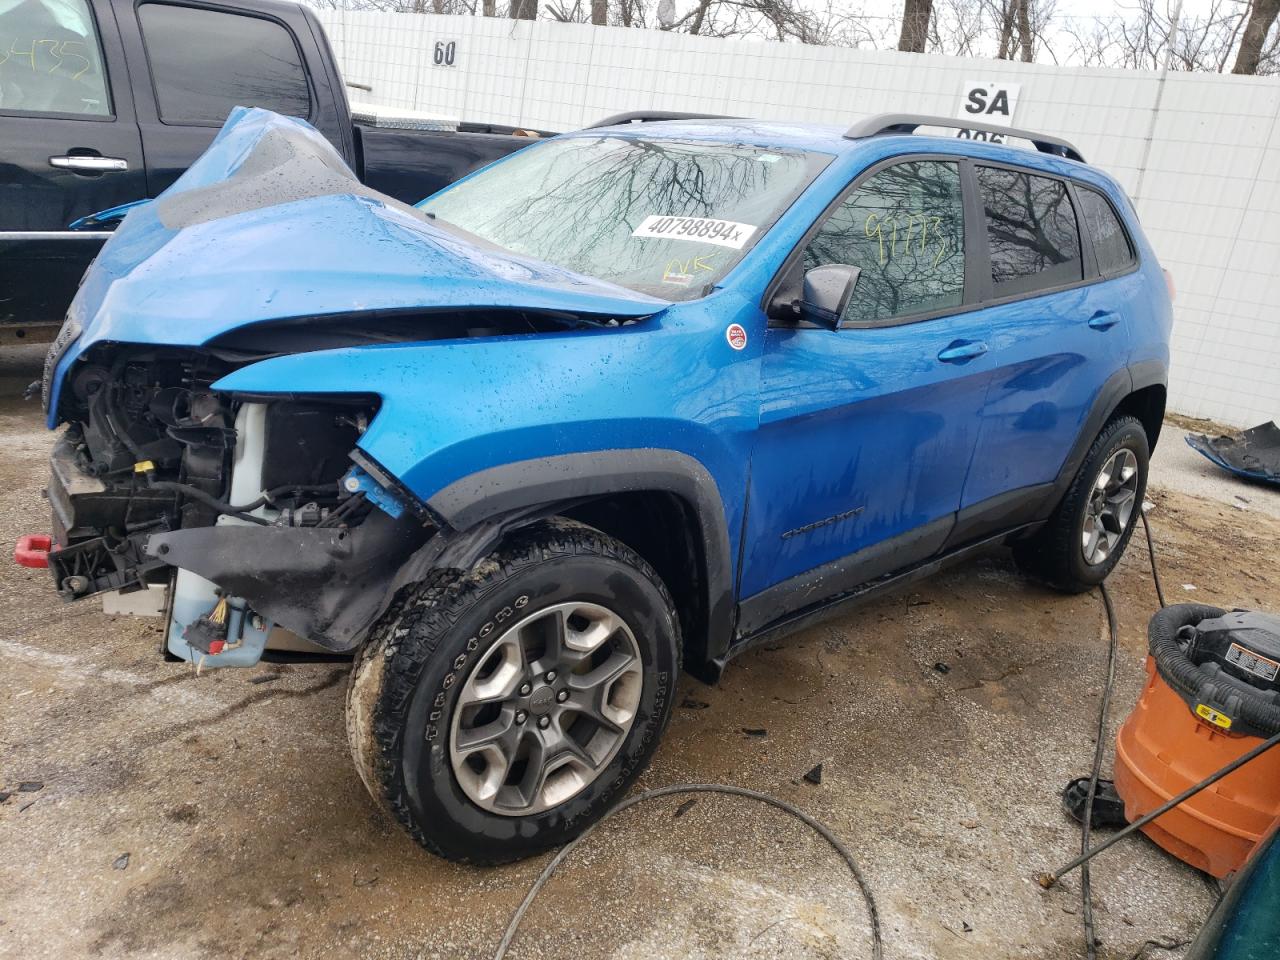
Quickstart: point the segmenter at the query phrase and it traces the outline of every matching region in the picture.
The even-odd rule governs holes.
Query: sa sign
[[[1012,126],[1015,111],[1021,84],[993,81],[971,80],[964,83],[957,118],[1004,126]],[[961,129],[956,135],[961,138],[985,140],[1000,143],[1004,142],[1004,134],[989,134],[984,131]]]

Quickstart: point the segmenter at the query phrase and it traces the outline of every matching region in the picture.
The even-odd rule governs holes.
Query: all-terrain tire
[[[348,685],[346,712],[348,736],[355,764],[372,797],[428,851],[452,861],[489,865],[521,859],[571,840],[605,813],[647,765],[670,718],[681,653],[680,625],[667,587],[645,560],[620,542],[589,526],[562,518],[552,518],[515,531],[468,571],[435,571],[424,581],[405,589],[373,629],[357,657]],[[642,683],[633,721],[616,752],[590,784],[560,804],[523,817],[481,808],[461,786],[451,759],[451,724],[468,676],[479,675],[486,655],[510,626],[542,609],[571,602],[608,606],[630,629],[639,649]]]
[[[1014,557],[1024,570],[1059,590],[1068,593],[1083,593],[1104,581],[1122,556],[1137,525],[1146,487],[1150,453],[1147,435],[1140,421],[1131,416],[1119,416],[1109,421],[1096,438],[1065,495],[1044,527],[1035,536],[1013,544]],[[1091,563],[1086,559],[1083,528],[1100,472],[1117,454],[1128,450],[1137,466],[1135,503],[1117,542],[1100,562]]]

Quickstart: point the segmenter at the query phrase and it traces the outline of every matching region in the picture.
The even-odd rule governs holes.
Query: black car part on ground
[[[1188,445],[1221,467],[1242,477],[1280,484],[1280,427],[1272,420],[1236,434],[1225,434],[1212,438],[1207,435],[1187,435],[1186,440]]]

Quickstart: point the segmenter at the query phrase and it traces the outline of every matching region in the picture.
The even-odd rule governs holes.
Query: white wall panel
[[[554,130],[575,128],[617,112],[642,108],[717,113],[846,125],[877,112],[956,113],[962,84],[969,79],[999,79],[1021,84],[1016,125],[1060,135],[1076,143],[1088,159],[1115,175],[1135,199],[1146,231],[1177,284],[1170,406],[1179,412],[1248,426],[1280,414],[1280,80],[1118,71],[705,38],[661,32],[496,19],[320,10],[346,79],[373,85],[373,92],[351,91],[352,98],[423,110],[460,119],[515,124]],[[436,66],[431,59],[436,41],[457,43],[455,66]]]

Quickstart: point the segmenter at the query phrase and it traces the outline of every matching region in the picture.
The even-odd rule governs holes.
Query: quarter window
[[[1130,241],[1110,202],[1102,195],[1090,189],[1077,187],[1082,216],[1088,230],[1100,272],[1105,276],[1122,272],[1134,262],[1134,252]]]
[[[1065,182],[1001,168],[977,166],[976,174],[984,210],[995,295],[1001,297],[1055,287],[1081,280],[1083,268],[1076,218]]]
[[[309,87],[298,50],[290,33],[280,24],[260,18],[196,8],[150,3],[139,6],[138,11],[162,121],[169,124],[220,125],[234,106],[263,107],[285,115],[307,118],[310,111]]]
[[[964,291],[964,230],[961,182],[957,163],[926,160],[903,162],[875,174],[853,191],[824,223],[803,252],[804,270],[827,264],[845,264],[859,268],[859,277],[842,320],[852,323],[872,323],[961,305]]]
[[[109,116],[111,112],[100,45],[94,20],[86,0],[19,0],[15,3],[0,1],[0,111],[31,113]]]

